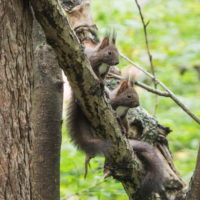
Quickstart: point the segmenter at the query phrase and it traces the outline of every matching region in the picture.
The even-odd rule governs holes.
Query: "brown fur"
[[[131,108],[139,106],[139,97],[136,91],[131,85],[132,84],[128,82],[130,81],[125,80],[120,83],[120,84],[115,90],[111,92],[110,96],[111,102],[112,107],[115,109],[120,106],[122,106],[122,105],[126,107]],[[126,113],[125,114],[126,116]]]
[[[101,44],[97,45],[95,48],[85,48],[85,53],[87,56],[94,71],[99,78],[104,79],[110,67],[110,66],[117,65],[119,62],[119,53],[117,48],[115,44],[116,37],[113,33],[113,35],[111,38],[110,34],[107,34],[100,43]],[[102,74],[99,69],[102,64],[107,64],[106,69]]]
[[[134,140],[129,140],[130,143],[133,148],[133,149],[141,160],[145,165],[145,167],[146,173],[142,179],[142,181],[140,187],[137,192],[141,198],[141,199],[146,200],[148,199],[152,192],[161,192],[162,190],[162,185],[164,181],[164,166],[155,149],[153,146],[145,142]]]
[[[67,114],[67,124],[70,136],[75,145],[81,150],[92,157],[96,156],[97,155],[109,153],[110,150],[111,152],[111,143],[102,139],[96,137],[95,135],[95,131],[91,124],[81,109],[81,108],[75,100],[75,99],[74,95],[72,97],[69,104],[68,103]],[[118,104],[115,106],[127,106],[126,97],[127,96],[129,92],[135,92],[135,90],[131,90],[131,88],[125,88],[123,89],[125,90],[120,93],[122,99],[124,100],[120,100],[120,99],[115,102]],[[134,107],[134,105],[137,106],[139,102],[135,104],[133,104],[134,100],[131,101],[131,103],[130,107]],[[118,96],[114,97],[113,96],[111,100],[111,104],[112,106],[112,101],[116,100],[114,99],[119,97]],[[130,96],[135,98],[133,94],[129,94]],[[121,89],[121,87],[118,88]]]

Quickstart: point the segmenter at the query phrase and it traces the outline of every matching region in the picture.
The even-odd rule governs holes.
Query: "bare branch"
[[[200,118],[199,118],[186,107],[176,96],[167,86],[156,78],[151,74],[144,69],[140,66],[121,53],[120,54],[122,58],[123,58],[135,67],[140,70],[149,77],[162,87],[166,92],[167,90],[167,92],[172,100],[178,105],[193,119],[199,124],[200,124]]]
[[[167,92],[163,92],[159,90],[152,88],[145,84],[138,81],[137,80],[134,84],[152,93],[159,95],[159,96],[170,97],[170,96]],[[113,73],[109,73],[108,76],[108,78],[113,78],[121,80],[124,80],[124,77],[121,76]]]
[[[147,27],[149,25],[150,21],[145,22],[144,17],[142,13],[142,11],[140,5],[137,0],[135,0],[135,2],[137,6],[140,16],[143,26],[144,32],[145,41],[146,45],[147,52],[149,59],[151,70],[151,72],[156,79],[155,69],[153,61],[153,59],[152,55],[150,51],[148,38]],[[156,94],[155,99],[154,115],[155,117],[156,113],[156,112],[158,104],[158,98]],[[157,88],[157,84],[155,80],[153,78],[154,85],[155,90]]]
[[[135,84],[136,85],[148,91],[157,95],[166,97],[170,97],[169,93],[160,91],[156,89],[149,87],[149,86],[138,81],[136,81]]]

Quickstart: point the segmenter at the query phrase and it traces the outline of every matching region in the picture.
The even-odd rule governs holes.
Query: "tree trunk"
[[[37,46],[35,53],[34,78],[33,105],[32,119],[34,132],[33,149],[33,200],[44,200],[48,199],[59,200],[60,196],[59,180],[60,160],[61,132],[62,117],[63,85],[61,70],[58,66],[57,60],[54,52],[51,47],[45,44]]]
[[[35,56],[37,59],[34,66],[33,46],[34,47],[41,42],[41,37],[36,37],[41,31],[33,35],[32,41],[32,24],[33,19],[31,10],[28,1],[16,0],[17,1],[9,0],[0,0],[0,23],[1,27],[0,34],[0,150],[0,200],[14,200],[18,199],[22,200],[59,199],[59,168],[61,135],[62,113],[62,91],[63,85],[61,71],[58,66],[54,53],[49,47],[45,48],[39,48]],[[32,118],[30,117],[32,112]]]
[[[60,158],[61,136],[62,115],[63,97],[63,87],[62,72],[58,65],[58,63],[54,52],[51,47],[46,44],[45,40],[45,36],[41,27],[34,17],[33,26],[33,31],[34,63],[33,79],[34,83],[32,106],[32,119],[34,133],[33,148],[33,175],[32,179],[33,185],[33,200],[47,199],[60,200]]]
[[[196,167],[193,175],[191,179],[190,184],[189,190],[187,194],[185,199],[188,200],[200,200],[200,145],[199,148],[197,158]]]
[[[0,150],[0,199],[5,200],[14,200],[18,199],[23,200],[30,200],[32,195],[31,174],[31,155],[32,139],[33,133],[31,127],[30,115],[31,107],[32,77],[33,60],[32,41],[32,17],[28,1],[15,0],[0,0],[0,28],[1,26],[0,35]]]

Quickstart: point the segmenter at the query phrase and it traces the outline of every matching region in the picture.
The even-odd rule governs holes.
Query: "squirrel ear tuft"
[[[133,87],[135,83],[134,82],[133,80],[129,80],[128,83],[129,86],[132,87]]]
[[[98,49],[101,50],[99,49],[104,49],[105,47],[109,45],[109,37],[107,36],[105,36],[102,41]]]
[[[116,39],[117,35],[116,31],[114,29],[112,36],[112,43],[115,44],[116,43]]]
[[[119,88],[117,92],[118,95],[125,91],[129,86],[129,84],[127,80],[125,80],[121,82]]]

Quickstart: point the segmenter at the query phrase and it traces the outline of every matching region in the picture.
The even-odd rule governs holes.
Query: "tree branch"
[[[74,93],[82,109],[94,127],[97,135],[111,141],[113,145],[113,153],[108,156],[109,163],[111,163],[120,170],[120,174],[118,174],[118,178],[126,188],[128,190],[128,194],[133,198],[135,194],[135,189],[127,186],[131,185],[138,186],[139,184],[138,178],[141,172],[137,170],[138,164],[137,159],[126,139],[122,136],[120,127],[119,126],[117,120],[104,97],[102,86],[92,70],[88,60],[85,56],[76,36],[69,26],[65,12],[57,0],[31,0],[32,5],[37,19],[42,26],[46,36],[47,41],[56,52],[59,64],[67,76]]]
[[[153,88],[149,87],[149,86],[138,81],[136,81],[135,84],[136,85],[148,91],[157,95],[166,97],[170,97],[170,96],[167,92],[163,92]]]
[[[152,88],[145,84],[138,81],[137,80],[134,84],[152,93],[159,95],[159,96],[170,97],[170,96],[167,92],[163,92],[159,90]],[[120,80],[124,80],[124,78],[120,75],[119,75],[112,73],[108,73],[108,77],[111,78],[119,79]]]
[[[132,65],[143,72],[145,74],[160,85],[168,94],[173,101],[183,109],[181,110],[183,110],[195,121],[199,124],[200,124],[200,118],[199,118],[186,107],[176,96],[167,86],[156,78],[151,74],[144,69],[140,66],[127,57],[121,53],[122,54],[120,54],[122,58],[123,58],[127,61]]]

